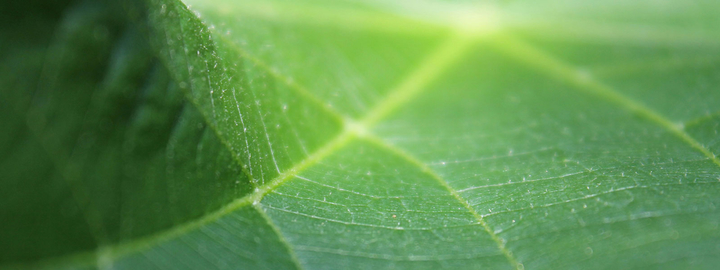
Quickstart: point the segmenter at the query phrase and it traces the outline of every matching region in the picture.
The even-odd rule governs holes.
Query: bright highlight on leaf
[[[0,8],[3,21],[0,30],[0,127],[0,269],[626,269],[631,268],[712,269],[720,264],[720,66],[719,1],[592,1],[570,0],[510,1],[242,0],[135,0],[126,2],[104,1],[12,2]]]

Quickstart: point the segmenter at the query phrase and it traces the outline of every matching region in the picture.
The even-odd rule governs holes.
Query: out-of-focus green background
[[[428,1],[175,1],[32,1],[6,1],[0,5],[0,268],[175,269],[419,269],[712,268],[719,263],[720,150],[720,20],[717,1]]]

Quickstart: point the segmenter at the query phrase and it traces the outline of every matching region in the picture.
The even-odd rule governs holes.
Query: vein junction
[[[393,89],[384,101],[375,106],[367,115],[360,120],[355,120],[343,117],[344,130],[335,138],[313,153],[303,161],[291,168],[281,172],[279,176],[268,183],[259,187],[250,195],[237,199],[218,210],[208,214],[199,219],[177,226],[163,232],[145,237],[123,244],[101,247],[103,258],[105,264],[112,260],[137,251],[143,249],[151,247],[157,243],[178,237],[190,231],[212,222],[242,207],[259,204],[264,196],[292,179],[302,171],[340,149],[350,141],[356,138],[371,136],[370,132],[375,124],[383,118],[406,103],[417,95],[460,58],[472,47],[471,45],[479,40],[479,36],[469,35],[465,32],[459,32],[452,35],[435,50],[424,59],[418,67],[414,70]],[[296,86],[290,88],[296,90]],[[516,260],[510,259],[511,263]],[[263,209],[257,206],[256,209]]]
[[[570,82],[591,93],[605,98],[629,110],[640,113],[650,120],[665,128],[702,153],[720,167],[720,161],[712,153],[678,127],[659,114],[599,83],[580,76],[570,67],[517,40],[496,34],[501,28],[498,13],[488,12],[480,19],[469,15],[458,18],[462,24],[452,25],[452,35],[430,54],[379,103],[362,118],[357,120],[335,115],[343,120],[345,129],[335,138],[311,154],[308,158],[289,169],[280,172],[280,175],[265,185],[259,186],[252,194],[234,201],[224,207],[201,218],[173,228],[169,230],[124,244],[100,248],[103,264],[127,254],[182,235],[220,218],[242,207],[254,204],[260,212],[263,207],[257,207],[265,195],[294,178],[302,171],[317,163],[340,149],[353,139],[365,138],[398,154],[425,171],[442,184],[474,216],[496,243],[510,264],[517,268],[523,267],[480,216],[449,184],[420,161],[409,154],[372,135],[373,127],[380,121],[418,95],[438,78],[445,71],[456,62],[477,42],[487,40],[491,37],[498,40],[496,48],[518,59],[547,72],[554,76]],[[292,82],[291,89],[303,91],[305,96],[309,93]],[[273,76],[282,77],[282,75],[272,72]],[[328,109],[327,113],[336,113]],[[471,24],[474,27],[463,27]],[[289,79],[282,82],[289,83]]]

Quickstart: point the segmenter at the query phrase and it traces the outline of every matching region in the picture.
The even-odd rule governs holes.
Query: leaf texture
[[[132,269],[504,269],[713,268],[720,252],[720,158],[720,104],[718,51],[720,42],[717,1],[606,1],[602,2],[563,0],[487,2],[392,1],[201,1],[149,0],[124,3],[84,2],[71,4],[59,15],[38,14],[47,21],[22,26],[39,28],[37,37],[2,31],[17,43],[1,61],[19,67],[3,74],[2,123],[10,132],[0,136],[2,201],[1,260],[7,268]]]

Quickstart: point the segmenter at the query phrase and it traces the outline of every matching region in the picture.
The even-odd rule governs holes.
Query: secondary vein
[[[423,172],[435,180],[447,190],[478,222],[488,234],[501,252],[511,265],[516,269],[521,269],[524,267],[517,260],[506,246],[504,240],[497,235],[485,221],[481,215],[453,188],[447,181],[424,163],[409,153],[389,143],[381,138],[370,135],[365,137],[366,140],[381,148],[386,149],[416,166]]]
[[[187,232],[214,221],[242,207],[259,203],[265,195],[292,179],[300,172],[313,165],[340,149],[357,136],[362,136],[367,129],[368,131],[377,120],[406,102],[391,101],[381,103],[369,112],[367,117],[358,122],[347,120],[345,130],[302,162],[284,172],[267,184],[259,187],[250,195],[237,199],[218,210],[193,221],[188,222],[160,233],[113,247],[112,257],[116,259],[122,256],[136,251],[140,249],[148,248],[160,242],[181,236]],[[417,69],[410,73],[408,77],[404,78],[389,96],[393,97],[401,96],[408,100],[417,94],[452,64],[470,47],[471,41],[466,37],[454,36],[428,56]],[[418,73],[422,73],[429,77],[418,82]],[[431,62],[438,66],[428,71],[427,62]],[[452,49],[451,46],[458,46]]]
[[[579,70],[546,53],[509,35],[498,36],[493,44],[495,49],[521,62],[523,62],[536,69],[563,81],[568,82],[578,87],[575,88],[603,98],[641,116],[665,129],[680,139],[694,149],[701,153],[716,165],[720,167],[720,159],[714,154],[686,132],[680,125],[674,123],[664,116],[648,107],[622,94],[611,87],[606,85],[590,76],[577,71]]]
[[[320,148],[299,164],[283,172],[267,184],[257,187],[253,193],[235,200],[221,208],[198,219],[190,221],[161,232],[120,244],[103,246],[103,262],[106,264],[128,254],[153,247],[159,243],[181,236],[190,231],[217,220],[242,207],[259,203],[265,195],[294,178],[298,173],[315,164],[344,146],[350,141],[358,136],[363,136],[377,122],[399,107],[405,104],[424,89],[453,64],[469,49],[476,38],[460,34],[454,34],[431,53],[406,77],[392,90],[385,100],[377,105],[360,121],[348,119],[344,120],[345,130],[332,140]],[[226,148],[231,149],[205,114],[200,112],[204,119],[213,129]],[[186,97],[191,104],[199,108],[190,94],[186,92]],[[73,261],[78,262],[89,258],[84,256]],[[95,254],[95,258],[101,254]]]
[[[293,262],[297,270],[303,270],[304,268],[299,261],[295,252],[291,247],[289,243],[285,237],[281,234],[280,230],[276,225],[273,220],[269,217],[264,209],[258,204],[254,204],[254,208],[267,223],[275,233],[277,235],[279,240],[287,250],[290,256],[291,261]]]

